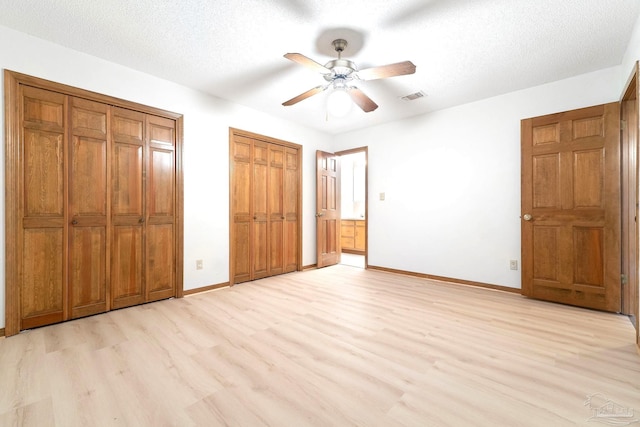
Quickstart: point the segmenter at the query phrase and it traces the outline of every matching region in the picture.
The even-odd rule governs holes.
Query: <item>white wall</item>
[[[640,16],[636,22],[636,23],[630,40],[620,68],[621,72],[618,91],[621,96],[630,75],[631,76],[635,63],[640,57]]]
[[[518,288],[520,284],[520,271],[509,270],[509,259],[520,260],[520,119],[619,100],[620,69],[616,67],[396,122],[334,137],[334,151],[345,150],[353,147],[368,146],[369,196],[368,261],[370,265]],[[378,195],[385,192],[385,201],[380,201]],[[413,102],[430,102],[428,98]]]
[[[229,127],[238,128],[303,145],[303,265],[315,264],[315,149],[325,149],[331,138],[325,134],[251,110],[121,66],[44,41],[0,26],[0,69],[7,69],[183,114],[184,118],[184,290],[228,282],[229,191],[228,144]],[[0,247],[0,328],[4,327],[5,314],[4,255],[4,243]],[[0,240],[4,242],[4,197],[0,197]],[[195,270],[195,259],[203,259],[204,270]],[[4,114],[0,112],[0,129],[4,129]],[[0,165],[4,165],[4,150],[1,151]],[[4,100],[4,83],[2,82],[0,96]],[[4,173],[0,173],[0,182],[4,183]],[[4,146],[4,131],[0,143]]]

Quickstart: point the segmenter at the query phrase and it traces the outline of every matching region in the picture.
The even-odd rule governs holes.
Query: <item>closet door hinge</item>
[[[621,283],[622,285],[626,285],[628,284],[628,280],[627,275],[623,274],[621,274]]]
[[[627,124],[626,120],[620,120],[620,129],[622,130],[626,130],[627,126]]]

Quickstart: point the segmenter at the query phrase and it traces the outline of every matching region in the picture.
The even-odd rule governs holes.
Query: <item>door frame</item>
[[[19,218],[21,196],[19,190],[21,168],[20,164],[22,155],[20,151],[21,145],[20,100],[21,86],[30,86],[71,96],[83,98],[122,108],[134,110],[174,120],[176,124],[176,166],[175,173],[176,197],[175,202],[176,216],[175,255],[175,268],[176,297],[180,298],[184,296],[183,283],[184,200],[183,177],[183,115],[66,85],[4,69],[5,103],[4,107],[5,119],[5,336],[11,336],[20,332],[20,321],[21,317],[18,254],[17,248],[21,246],[19,237],[21,224]]]
[[[637,224],[640,181],[639,183],[638,154],[640,131],[640,109],[638,105],[640,101],[640,86],[638,81],[640,72],[639,63],[635,62],[620,99],[621,130],[620,134],[621,154],[621,202],[622,228],[621,244],[622,258],[622,272],[625,276],[621,293],[623,314],[629,315],[636,330],[636,344],[640,344],[640,281],[638,269],[639,261],[639,229]],[[634,100],[636,105],[631,104],[631,109],[629,103]]]
[[[232,258],[235,248],[235,237],[233,223],[234,219],[233,202],[233,187],[232,176],[233,170],[234,154],[233,150],[234,136],[238,135],[262,141],[273,144],[296,149],[298,150],[298,182],[297,211],[298,218],[297,225],[297,245],[296,254],[297,262],[296,271],[302,271],[302,199],[303,188],[302,186],[303,166],[303,146],[298,144],[278,139],[236,128],[229,127],[229,221],[229,254],[228,258],[229,264],[229,286],[234,286],[234,263]]]
[[[365,249],[364,253],[365,259],[365,269],[369,268],[368,267],[368,248],[369,226],[370,222],[368,212],[369,212],[368,203],[369,198],[368,197],[368,146],[362,146],[356,148],[345,150],[335,152],[336,155],[341,156],[352,154],[360,153],[364,153],[365,159],[364,177],[365,195],[364,217],[365,221]]]

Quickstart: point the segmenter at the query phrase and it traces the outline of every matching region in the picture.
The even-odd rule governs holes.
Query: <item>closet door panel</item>
[[[70,317],[75,318],[107,311],[107,259],[106,242],[107,236],[106,227],[102,226],[91,227],[87,226],[73,227],[70,233],[70,241],[69,296],[71,313]]]
[[[284,190],[285,151],[284,147],[277,145],[269,144],[269,171],[267,197],[268,197],[268,216],[269,238],[269,275],[281,274],[284,270],[284,224],[285,220],[284,209]]]
[[[53,228],[40,227],[24,229],[23,250],[24,256],[22,266],[21,312],[22,316],[21,329],[26,329],[58,322],[64,320],[64,287],[63,268],[64,262],[63,239],[63,227]]]
[[[174,241],[174,229],[173,224],[162,224],[158,225],[148,226],[146,236],[147,245],[146,268],[147,295],[146,300],[149,301],[168,298],[174,296],[175,284],[175,271],[173,243]]]
[[[299,164],[298,149],[286,148],[285,153],[283,204],[284,221],[283,230],[283,260],[284,272],[292,272],[297,270],[298,262],[298,218],[299,178]]]
[[[124,226],[121,225],[113,227],[112,257],[111,278],[111,289],[113,301],[112,308],[119,308],[144,303],[143,275],[142,236],[142,229],[139,225]]]
[[[64,260],[66,256],[65,238],[66,190],[64,173],[65,157],[64,142],[67,137],[65,126],[68,98],[58,93],[23,86],[21,109],[22,143],[22,175],[18,180],[21,194],[19,244],[17,259],[20,283],[20,329],[26,329],[64,320],[66,307],[65,298],[66,269]]]
[[[112,190],[111,215],[112,227],[111,278],[112,307],[118,308],[141,303],[145,300],[146,291],[144,287],[144,233],[145,211],[144,188],[145,128],[145,114],[114,108],[112,112],[112,169],[111,186]]]
[[[260,141],[254,141],[253,146],[253,190],[252,194],[253,204],[253,228],[252,233],[253,275],[252,279],[257,279],[265,277],[269,275],[269,249],[268,208],[268,180],[269,175],[268,156],[268,144]]]
[[[63,167],[64,149],[64,130],[54,131],[39,130],[26,128],[24,132],[24,214],[26,218],[61,218],[64,214],[64,171]]]
[[[146,279],[146,301],[168,298],[174,296],[176,283],[175,248],[175,122],[171,120],[148,115],[147,120],[147,127],[149,138],[149,148],[146,189],[147,193],[146,251],[145,275]]]
[[[139,145],[132,145],[115,142],[114,146],[113,165],[114,169],[113,173],[112,196],[112,213],[115,218],[130,216],[142,217],[143,213],[143,183],[142,179],[143,163],[143,147]]]
[[[251,247],[252,241],[251,236],[252,220],[251,205],[252,201],[251,194],[251,186],[252,168],[251,164],[252,152],[252,143],[250,139],[236,135],[231,146],[231,160],[230,164],[231,174],[231,193],[230,202],[232,210],[231,223],[233,239],[231,246],[231,255],[234,284],[251,280]]]
[[[68,172],[70,229],[69,234],[69,297],[70,319],[108,311],[107,294],[108,269],[107,250],[108,222],[107,119],[108,105],[77,98],[71,98],[71,140],[69,148],[69,168]]]

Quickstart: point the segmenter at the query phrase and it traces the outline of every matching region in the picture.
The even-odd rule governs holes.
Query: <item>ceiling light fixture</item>
[[[329,94],[327,100],[327,107],[328,111],[332,116],[339,117],[344,117],[351,111],[353,104],[352,100],[348,92],[350,88],[346,83],[346,78],[341,77],[335,79],[332,84],[333,89]]]

